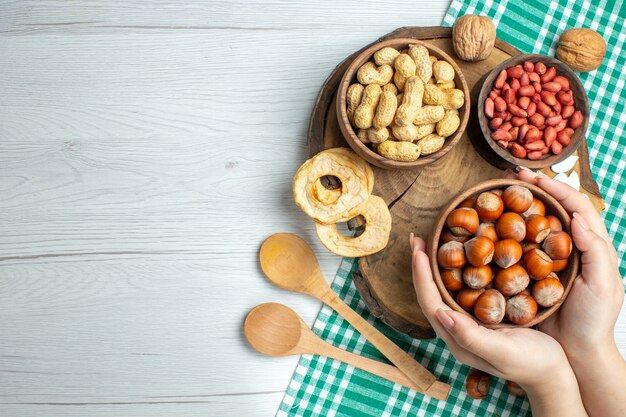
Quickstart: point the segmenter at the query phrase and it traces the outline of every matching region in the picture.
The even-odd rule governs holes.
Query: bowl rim
[[[485,142],[498,156],[508,163],[533,169],[542,169],[561,162],[576,151],[584,139],[589,121],[589,102],[587,93],[580,79],[571,68],[561,61],[553,57],[540,54],[520,54],[503,61],[488,72],[481,87],[476,105],[478,122]],[[485,121],[487,117],[484,113],[484,104],[496,76],[504,69],[526,61],[541,62],[556,68],[557,72],[567,77],[570,82],[575,84],[584,94],[583,103],[577,105],[575,110],[581,110],[584,117],[583,124],[576,129],[569,145],[558,155],[553,154],[538,160],[530,160],[526,158],[517,158],[507,150],[501,148],[495,141],[490,138],[491,131]]]
[[[467,82],[461,69],[455,61],[445,52],[436,46],[422,40],[413,38],[395,38],[378,42],[364,50],[356,56],[341,78],[337,92],[336,103],[336,110],[339,127],[343,136],[350,147],[358,154],[371,163],[379,167],[387,169],[409,169],[427,165],[437,160],[445,155],[458,143],[466,129],[471,110],[471,99]],[[359,67],[369,60],[376,51],[388,46],[394,47],[403,44],[420,44],[441,57],[452,65],[461,83],[461,88],[455,87],[463,91],[465,98],[464,104],[459,110],[459,114],[463,113],[459,127],[452,137],[447,138],[444,147],[435,153],[419,158],[415,161],[407,162],[398,161],[386,158],[373,151],[359,140],[347,116],[346,101],[347,89],[352,82]]]
[[[558,278],[562,281],[568,279],[564,286],[564,293],[558,303],[541,311],[534,319],[523,325],[503,322],[496,324],[487,324],[480,321],[457,304],[453,297],[443,284],[439,270],[437,259],[437,253],[439,246],[439,239],[448,214],[457,207],[464,200],[473,195],[498,188],[503,188],[513,185],[520,185],[529,189],[535,197],[556,208],[555,212],[550,214],[556,216],[561,222],[564,230],[571,235],[571,216],[555,198],[539,187],[521,180],[503,178],[483,181],[469,188],[452,198],[442,209],[428,238],[427,249],[434,281],[445,304],[454,310],[467,315],[480,325],[491,329],[506,328],[526,328],[535,326],[542,322],[555,313],[566,299],[572,287],[578,273],[580,265],[580,253],[573,244],[567,268],[557,274],[564,274]]]

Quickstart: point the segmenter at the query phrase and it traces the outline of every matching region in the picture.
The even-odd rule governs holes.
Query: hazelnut
[[[497,195],[493,193],[489,192],[484,192],[479,195],[477,199],[474,207],[481,221],[493,221],[498,219],[501,215],[504,209],[504,205],[502,199]]]
[[[529,285],[530,279],[526,270],[520,264],[516,264],[497,272],[494,283],[494,287],[504,295],[507,296],[512,296],[521,292]]]
[[[486,237],[494,242],[498,241],[499,240],[494,223],[481,223],[476,233],[474,234],[477,236],[482,236]]]
[[[503,295],[497,289],[488,289],[478,297],[474,306],[474,314],[477,319],[486,324],[496,324],[501,322],[505,315],[506,301]]]
[[[526,239],[531,242],[537,243],[541,243],[550,233],[550,224],[549,220],[545,217],[537,214],[529,215],[526,221]]]
[[[521,397],[525,397],[526,396],[526,392],[516,383],[512,381],[508,380],[506,385],[507,391],[511,394],[515,396]]]
[[[469,198],[464,200],[459,204],[458,208],[474,208],[476,202],[476,198]]]
[[[511,185],[504,190],[502,194],[502,199],[506,208],[513,212],[518,213],[522,213],[526,211],[531,205],[533,200],[533,196],[531,192],[525,187],[518,185]]]
[[[527,252],[524,256],[523,264],[526,270],[531,277],[537,280],[541,280],[547,277],[552,270],[552,261],[548,255],[544,252],[538,249],[534,249]]]
[[[477,231],[479,224],[479,219],[477,213],[473,208],[465,208],[458,208],[452,211],[448,216],[446,222],[452,233],[458,236],[467,236],[473,234]]]
[[[458,292],[455,300],[459,306],[468,311],[472,311],[476,302],[477,298],[484,292],[484,289],[463,288]]]
[[[456,55],[463,60],[468,61],[480,61],[489,57],[495,44],[496,34],[496,30],[492,21],[487,16],[471,15],[466,15],[457,19],[453,27],[452,36],[452,42]]]
[[[506,315],[509,321],[515,324],[523,325],[528,323],[535,318],[538,309],[536,301],[531,296],[524,294],[518,294],[506,301]]]
[[[544,203],[540,200],[536,198],[534,198],[529,208],[521,214],[524,219],[528,218],[530,215],[537,214],[542,216],[546,216],[546,211]]]
[[[469,287],[475,289],[480,289],[484,288],[492,282],[493,278],[493,270],[487,265],[482,266],[466,266],[463,272],[462,277],[463,281]]]
[[[562,231],[558,231],[549,234],[544,241],[542,246],[544,251],[546,252],[551,259],[557,259],[559,260],[568,258],[572,250],[572,242],[570,236],[566,232]]]
[[[535,283],[532,289],[532,295],[538,304],[544,307],[550,307],[556,304],[562,297],[564,293],[564,288],[560,281],[549,277]]]
[[[487,237],[479,236],[471,239],[464,244],[464,247],[467,261],[474,266],[482,266],[488,264],[492,260],[494,252],[494,242]]]
[[[451,291],[458,291],[464,287],[462,276],[462,269],[447,269],[440,272],[441,278],[444,285],[447,290]]]
[[[463,244],[459,242],[451,241],[440,246],[438,250],[437,259],[440,267],[447,269],[452,269],[461,268],[465,265],[466,261],[464,248]]]
[[[562,230],[562,225],[560,220],[556,217],[552,215],[545,216],[547,220],[548,219],[550,226],[550,230],[553,232]]]
[[[493,259],[498,266],[502,268],[507,268],[519,262],[522,257],[523,253],[522,248],[518,242],[512,239],[504,239],[499,241],[494,244],[494,255]]]
[[[580,71],[584,72],[591,71],[597,68],[601,65],[606,53],[606,43],[600,34],[590,29],[584,28],[576,28],[564,32],[559,39],[556,52],[557,57],[576,71]]]
[[[559,272],[563,270],[568,264],[568,260],[567,258],[565,259],[561,259],[553,260],[553,264],[552,271],[555,272]]]
[[[461,243],[465,243],[469,238],[469,236],[457,236],[452,233],[449,229],[445,228],[442,231],[440,238],[440,245],[447,243],[451,241],[456,241]]]
[[[522,241],[526,235],[526,225],[523,218],[519,214],[512,212],[506,212],[496,221],[496,230],[499,237],[503,239],[512,239],[518,242]]]
[[[491,383],[491,375],[477,369],[472,369],[468,375],[466,381],[466,390],[469,396],[475,399],[480,399],[484,398],[489,394]]]
[[[523,241],[519,244],[521,244],[523,251],[523,253],[525,253],[533,249],[541,249],[541,245],[539,243],[524,241]]]

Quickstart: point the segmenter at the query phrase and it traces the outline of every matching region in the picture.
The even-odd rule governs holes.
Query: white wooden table
[[[291,177],[306,155],[306,126],[318,89],[333,67],[354,50],[401,25],[439,25],[447,8],[447,1],[262,1],[20,1],[0,3],[0,416],[273,416],[298,358],[268,358],[254,352],[242,337],[242,320],[249,309],[262,302],[277,301],[293,306],[310,324],[321,306],[316,301],[274,288],[264,279],[256,262],[260,241],[273,232],[296,232],[313,244],[329,280],[340,262],[318,244],[310,220],[296,208],[291,199]],[[626,351],[626,318],[622,315],[617,333],[621,348]]]

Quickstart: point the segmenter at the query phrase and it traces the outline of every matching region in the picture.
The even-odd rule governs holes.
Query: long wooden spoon
[[[375,328],[343,302],[331,289],[322,275],[316,256],[308,244],[298,236],[287,233],[278,233],[267,238],[262,244],[259,255],[262,270],[272,283],[284,289],[309,295],[327,304],[352,325],[415,384],[421,391],[427,391],[436,380],[435,376]]]
[[[450,390],[450,386],[436,380],[429,389],[425,391],[419,388],[400,371],[396,367],[354,354],[340,349],[324,341],[311,331],[297,313],[287,306],[276,303],[266,303],[253,308],[246,317],[244,324],[244,334],[253,348],[262,353],[274,356],[283,356],[301,354],[314,354],[326,356],[346,363],[376,375],[408,387],[414,390],[440,400],[446,400]]]

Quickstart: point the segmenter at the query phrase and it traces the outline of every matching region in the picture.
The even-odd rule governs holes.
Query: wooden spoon
[[[247,316],[244,323],[244,334],[253,348],[262,353],[274,356],[283,356],[301,354],[314,354],[326,356],[346,363],[376,375],[408,387],[414,390],[440,400],[446,400],[450,390],[450,385],[438,381],[434,382],[428,390],[421,390],[396,367],[354,354],[340,349],[324,341],[311,331],[297,313],[288,307],[277,303],[266,303],[253,308]]]
[[[262,244],[259,255],[262,270],[272,283],[284,289],[309,295],[323,302],[332,308],[355,328],[414,383],[423,392],[427,391],[436,380],[435,376],[375,328],[343,302],[331,289],[322,274],[316,257],[312,250],[306,242],[298,236],[287,233],[278,233],[267,238]]]

